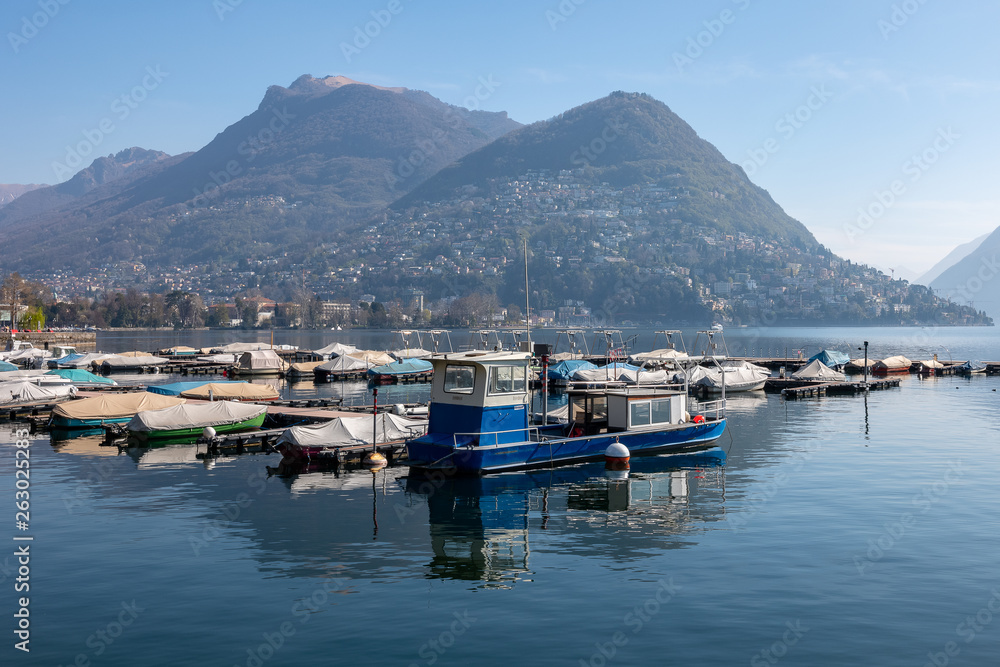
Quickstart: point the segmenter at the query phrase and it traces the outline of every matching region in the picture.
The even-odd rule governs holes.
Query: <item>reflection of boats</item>
[[[722,402],[701,405],[707,412],[689,421],[685,392],[639,387],[569,392],[570,413],[568,424],[529,426],[527,370],[531,354],[520,352],[471,352],[443,355],[432,360],[435,370],[432,384],[428,433],[407,442],[408,465],[419,468],[457,469],[463,472],[478,473],[600,459],[610,443],[622,443],[635,455],[660,453],[665,451],[708,446],[720,437],[726,425]]]
[[[558,532],[570,541],[562,541],[560,548],[573,548],[573,536],[578,535],[581,549],[591,550],[603,548],[594,535],[581,532],[585,524],[600,525],[604,539],[629,540],[623,532],[614,529],[612,539],[606,530],[609,517],[628,512],[627,521],[635,523],[632,537],[647,547],[677,541],[672,535],[688,531],[699,515],[690,511],[689,497],[697,492],[708,469],[718,469],[726,459],[722,450],[715,448],[694,454],[633,458],[631,474],[609,479],[601,463],[475,477],[463,476],[448,477],[440,472],[412,471],[402,482],[411,502],[396,509],[401,518],[415,511],[414,506],[425,502],[428,508],[430,537],[433,555],[429,564],[430,573],[438,578],[485,582],[486,587],[509,587],[530,576],[531,534],[562,522],[575,528]],[[713,479],[707,484],[718,487]]]

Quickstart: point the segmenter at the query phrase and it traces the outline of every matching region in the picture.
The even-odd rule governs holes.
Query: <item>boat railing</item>
[[[489,446],[488,436],[492,436],[493,440],[493,445],[499,445],[499,435],[528,431],[528,441],[535,442],[540,442],[538,427],[529,426],[522,428],[501,431],[457,433],[453,434],[453,444],[456,448],[459,446],[458,441],[460,437],[471,437],[476,439],[476,446]],[[487,442],[483,441],[484,436],[487,436]]]
[[[707,419],[719,420],[725,417],[726,402],[725,398],[720,400],[702,402],[698,404],[698,412]]]

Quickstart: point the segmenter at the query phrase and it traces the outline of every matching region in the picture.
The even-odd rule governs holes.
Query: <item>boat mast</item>
[[[527,237],[523,237],[525,276],[525,303],[526,305],[525,314],[526,336],[528,344],[528,351],[532,352],[531,346],[530,323],[530,308],[529,295],[528,272]]]

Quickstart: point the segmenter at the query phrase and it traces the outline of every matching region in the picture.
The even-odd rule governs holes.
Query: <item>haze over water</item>
[[[404,466],[378,471],[312,472],[289,478],[266,477],[277,456],[249,455],[206,461],[189,448],[127,449],[100,446],[94,437],[52,442],[44,431],[32,436],[32,653],[21,664],[71,664],[80,656],[96,665],[510,664],[859,665],[993,664],[1000,646],[1000,628],[992,614],[1000,581],[993,566],[1000,541],[992,498],[1000,460],[996,450],[998,377],[905,378],[899,388],[857,397],[796,401],[760,394],[731,396],[729,429],[716,449],[696,457],[635,458],[628,482],[610,482],[600,463],[455,481],[411,477]],[[731,354],[743,346],[816,352],[823,345],[846,351],[868,339],[873,356],[895,354],[1000,360],[1000,348],[991,329],[807,329],[726,332]],[[365,387],[284,385],[285,396],[345,394],[359,402],[371,398]],[[14,497],[12,425],[0,428],[0,468],[6,497]],[[143,349],[147,333],[130,339],[102,332],[99,348]],[[424,400],[427,386],[396,388],[389,401]],[[2,587],[12,586],[10,555],[0,556]],[[336,339],[375,342],[369,333],[344,333]],[[201,333],[177,335],[177,343],[197,344]],[[276,332],[274,342],[289,342],[298,335]],[[13,657],[12,639],[0,652]]]

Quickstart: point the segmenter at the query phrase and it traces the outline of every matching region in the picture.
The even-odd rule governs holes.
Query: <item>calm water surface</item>
[[[54,442],[45,432],[31,436],[31,523],[26,533],[14,529],[14,425],[0,425],[0,495],[8,509],[0,569],[5,626],[2,664],[59,665],[470,665],[543,664],[566,665],[927,665],[995,665],[1000,654],[1000,567],[1000,533],[994,497],[1000,466],[998,447],[1000,377],[906,379],[900,388],[861,396],[795,402],[761,394],[731,397],[729,429],[717,449],[694,456],[638,458],[627,481],[610,480],[596,464],[472,479],[417,478],[400,466],[381,471],[311,472],[288,478],[266,476],[276,456],[250,455],[207,460],[193,447],[118,450],[91,436]],[[848,348],[869,339],[872,357],[900,352],[911,357],[1000,360],[1000,346],[992,329],[773,330],[726,332],[729,350]],[[15,535],[31,534],[31,654],[14,650]],[[371,401],[364,384],[280,384],[285,396],[340,395],[353,402]],[[200,343],[198,334],[149,333],[149,338],[105,337],[98,345],[106,350]],[[380,391],[380,403],[426,400],[426,385]],[[341,334],[339,340],[367,344],[384,334]],[[332,342],[332,334],[315,334],[309,348]],[[640,344],[652,345],[652,332],[641,333]]]

